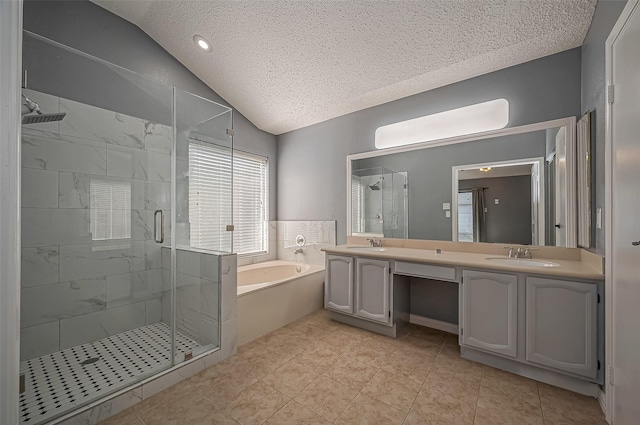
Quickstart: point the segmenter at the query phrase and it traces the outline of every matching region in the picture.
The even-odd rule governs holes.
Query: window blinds
[[[189,146],[189,214],[191,246],[220,251],[228,250],[231,233],[226,231],[226,225],[233,223],[235,227],[233,234],[233,251],[239,254],[248,254],[266,252],[267,242],[268,197],[267,166],[267,158],[236,151],[233,152],[233,169],[229,149],[210,144],[192,142]]]
[[[90,231],[92,235],[92,240],[100,240],[127,239],[131,237],[131,184],[123,182],[116,182],[99,179],[90,179]]]

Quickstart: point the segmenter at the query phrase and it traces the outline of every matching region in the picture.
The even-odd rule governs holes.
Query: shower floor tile
[[[169,366],[171,362],[171,329],[167,324],[160,322],[122,333],[100,340],[84,344],[22,362],[19,370],[26,375],[26,390],[20,397],[20,424],[39,424],[80,405],[96,399],[113,390],[124,387],[140,379],[141,376],[150,375],[160,368]],[[181,360],[184,354],[193,351],[202,345],[176,331],[176,358]]]

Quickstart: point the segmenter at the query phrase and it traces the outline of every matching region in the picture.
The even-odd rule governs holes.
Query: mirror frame
[[[369,158],[436,147],[469,142],[486,139],[538,131],[561,127],[566,127],[566,180],[567,184],[565,201],[566,207],[567,247],[573,248],[577,247],[577,217],[576,162],[576,117],[568,117],[559,119],[480,133],[398,147],[347,155],[346,159],[347,173],[347,212],[347,236],[352,236],[351,204],[351,183],[352,161]]]

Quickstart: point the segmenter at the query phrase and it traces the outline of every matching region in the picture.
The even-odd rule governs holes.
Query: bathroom
[[[582,115],[591,110],[592,166],[590,251],[604,257],[608,239],[605,139],[605,42],[627,2],[578,2],[588,10],[579,41],[485,72],[479,64],[459,71],[457,79],[412,92],[397,91],[393,96],[315,115],[287,110],[275,120],[268,99],[233,98],[233,93],[245,93],[229,75],[210,76],[169,45],[153,40],[160,35],[145,27],[146,15],[129,11],[119,2],[91,2],[21,1],[21,67],[16,74],[22,93],[37,104],[43,114],[67,114],[44,122],[23,124],[21,158],[18,164],[22,228],[5,234],[4,241],[18,235],[17,259],[2,261],[4,301],[20,295],[19,310],[11,313],[2,303],[2,324],[15,323],[17,328],[3,329],[2,352],[12,352],[12,366],[6,369],[3,353],[3,378],[29,360],[51,356],[53,371],[66,361],[60,353],[109,339],[117,350],[140,354],[142,366],[102,393],[90,395],[88,402],[73,400],[63,414],[44,412],[41,419],[13,416],[5,404],[20,399],[8,385],[19,384],[18,376],[2,384],[2,423],[98,423],[191,377],[243,354],[243,348],[271,333],[306,326],[309,338],[317,329],[319,312],[323,312],[325,250],[350,242],[350,238],[445,240],[414,221],[422,215],[447,223],[437,227],[450,233],[453,210],[442,209],[445,203],[454,204],[450,191],[446,196],[426,195],[417,171],[397,163],[381,164],[364,156],[376,150],[374,134],[379,127],[493,99],[509,100],[508,129]],[[457,301],[457,291],[443,285],[421,286],[411,282],[412,299],[441,299],[437,302],[411,302],[411,314],[422,317]],[[95,368],[98,378],[120,369],[119,361],[99,367],[115,348],[103,344],[103,351],[76,353],[84,369]],[[365,218],[353,212],[353,171],[385,167],[359,175],[367,210],[376,210]],[[222,173],[211,181],[196,172],[212,159]],[[15,289],[5,284],[16,260],[22,274]],[[457,310],[442,310],[441,318],[457,323]],[[189,44],[196,33],[211,37],[204,26],[190,31]],[[6,344],[5,331],[20,339],[20,345]],[[424,208],[425,198],[436,200],[434,211]],[[243,184],[258,189],[242,199],[233,195],[250,192]],[[212,222],[194,220],[198,213],[207,218],[215,211]],[[212,184],[216,189],[214,202],[206,196]],[[333,320],[324,326],[341,330]],[[211,54],[194,50],[193,56]],[[265,289],[264,280],[276,283]]]

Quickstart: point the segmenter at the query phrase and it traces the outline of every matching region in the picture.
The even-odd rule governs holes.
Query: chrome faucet
[[[528,247],[524,249],[521,247],[516,248],[512,247],[504,247],[502,248],[507,249],[509,250],[508,255],[509,258],[517,258],[532,259],[532,255],[531,252],[537,250],[536,248],[532,248]]]
[[[383,241],[384,240],[368,239],[367,239],[369,248],[370,247],[382,247]]]
[[[297,248],[293,250],[294,255],[299,254],[300,254],[304,251],[303,250],[302,248]]]

